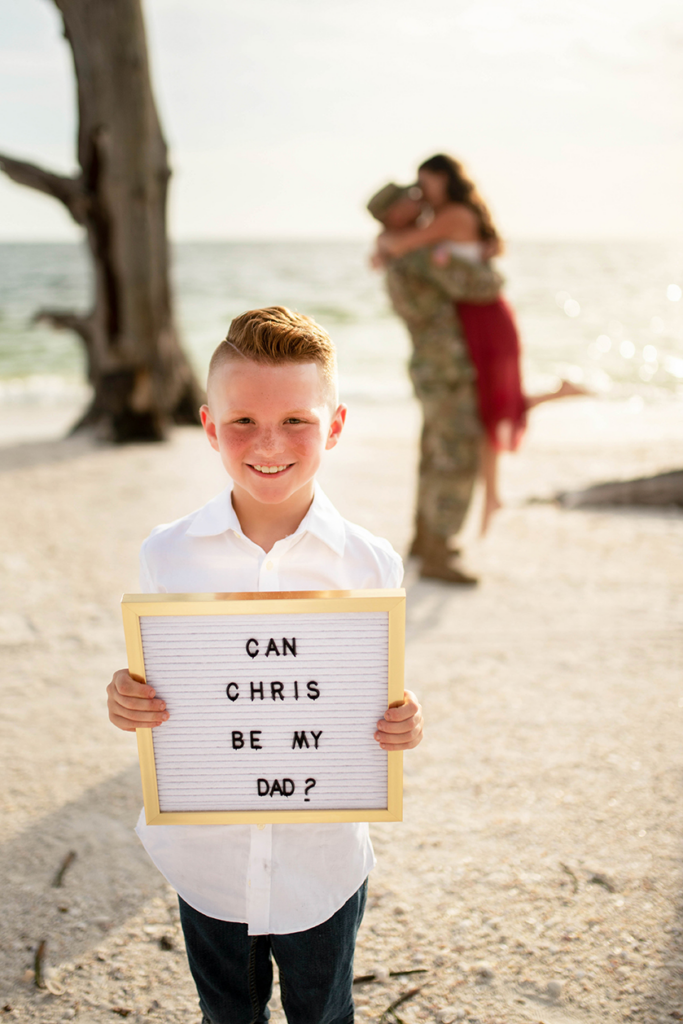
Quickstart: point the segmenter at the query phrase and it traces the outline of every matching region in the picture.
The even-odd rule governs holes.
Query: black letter
[[[283,692],[284,688],[283,683],[278,681],[275,681],[270,683],[272,700],[275,701],[277,696],[279,695],[280,699],[285,700]]]
[[[316,681],[309,681],[307,684],[307,688],[308,692],[307,696],[312,700],[316,700],[320,696],[320,692]]]
[[[242,749],[244,746],[244,742],[243,733],[240,731],[232,731],[232,748],[236,750],[237,749]]]
[[[281,795],[283,795],[282,787],[281,787],[279,782],[276,778],[273,783],[270,794],[271,798],[275,793],[277,791]]]
[[[283,778],[283,792],[286,797],[292,795],[295,790],[295,786],[294,781],[288,778]],[[288,783],[289,785],[292,788],[288,788]]]
[[[322,730],[318,731],[317,733],[311,730],[311,734],[314,740],[315,748],[317,751],[318,747],[318,741],[320,737],[322,734]]]
[[[299,699],[298,687],[298,683],[295,679],[294,684],[294,688],[295,700]]]
[[[262,749],[259,739],[262,730],[250,730],[250,743],[251,749],[258,750]],[[317,742],[316,745],[317,748]]]
[[[257,781],[257,788],[259,796],[263,796],[268,795],[269,791],[269,784],[267,780],[259,778]]]
[[[258,647],[258,640],[251,638],[246,642],[246,650],[248,654],[251,658],[255,658],[259,654]],[[252,651],[250,648],[251,643],[256,645],[256,649]]]
[[[273,638],[270,638],[266,652],[266,658],[273,650],[279,657],[280,653],[275,642]]]
[[[250,683],[251,693],[251,700],[254,701],[256,692],[260,693],[260,699],[262,700],[264,699],[263,684],[261,681],[256,687],[253,682]]]
[[[287,655],[287,648],[291,652],[294,657],[296,657],[296,638],[292,638],[291,642],[284,638],[282,639],[283,647],[283,655]]]
[[[307,739],[305,729],[300,733],[295,730],[292,745],[292,749],[294,749],[298,746],[300,750],[305,746],[306,748],[310,747]]]
[[[237,700],[239,695],[239,685],[235,682],[230,682],[226,688],[226,694],[229,700],[233,702]],[[231,687],[234,687],[236,691],[234,695],[231,692]]]

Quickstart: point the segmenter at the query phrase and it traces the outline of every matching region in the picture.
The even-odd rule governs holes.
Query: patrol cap
[[[369,201],[366,208],[375,219],[380,220],[389,209],[397,202],[402,199],[407,198],[412,199],[417,201],[422,198],[421,190],[416,185],[404,186],[400,186],[392,182],[386,185],[375,194]]]

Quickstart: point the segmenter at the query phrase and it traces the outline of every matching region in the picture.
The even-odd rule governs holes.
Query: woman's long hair
[[[425,161],[420,165],[419,170],[445,175],[447,184],[447,194],[450,201],[463,204],[472,210],[476,215],[479,221],[481,239],[485,241],[496,240],[502,245],[502,240],[494,224],[490,213],[485,203],[479,194],[474,184],[466,175],[460,162],[445,154],[438,154]]]

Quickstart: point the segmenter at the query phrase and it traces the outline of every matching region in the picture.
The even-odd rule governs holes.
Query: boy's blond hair
[[[233,319],[226,337],[218,346],[212,356],[208,373],[208,382],[216,371],[227,361],[241,357],[260,363],[275,365],[291,362],[300,363],[316,362],[320,367],[326,398],[336,405],[337,383],[336,351],[334,344],[326,331],[311,318],[281,306],[274,306],[248,311]]]

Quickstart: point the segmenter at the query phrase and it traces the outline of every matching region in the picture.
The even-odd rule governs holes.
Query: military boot
[[[408,553],[408,557],[424,558],[430,549],[430,544],[433,540],[433,536],[425,524],[421,516],[417,515],[415,522],[415,526],[413,538]],[[458,557],[461,553],[461,549],[457,546],[450,546],[448,549],[450,555]]]
[[[471,586],[478,584],[478,578],[465,571],[459,564],[459,553],[449,549],[446,539],[432,535],[424,534],[422,539],[420,552],[422,559],[420,574],[421,578],[437,579],[456,584]]]
[[[417,515],[415,521],[414,535],[409,550],[409,557],[422,557],[423,552],[422,548],[425,541],[427,533],[421,516]]]

